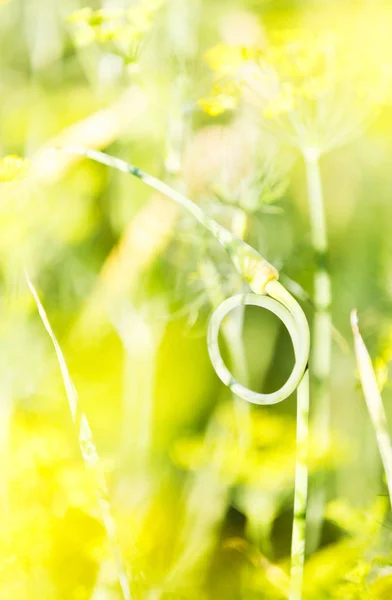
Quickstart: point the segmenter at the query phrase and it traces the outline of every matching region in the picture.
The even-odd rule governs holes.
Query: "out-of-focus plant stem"
[[[241,307],[236,312],[232,319],[223,325],[223,331],[227,345],[230,359],[235,377],[245,385],[249,385],[249,375],[243,339],[243,330],[245,311],[245,307]],[[239,439],[242,450],[245,451],[251,442],[251,408],[249,404],[238,397],[234,396],[234,407],[236,418]],[[238,209],[235,214],[233,221],[233,233],[242,240],[245,236],[248,224],[248,220],[245,211]]]
[[[247,386],[249,376],[243,340],[244,306],[237,308],[234,315],[222,324],[222,330],[229,356],[230,363],[236,378]],[[214,310],[222,303],[225,298],[222,290],[221,278],[215,266],[211,261],[205,260],[201,266],[201,272],[211,305]],[[233,398],[237,427],[238,436],[241,448],[245,450],[251,442],[251,417],[249,404],[238,397],[234,395]],[[246,233],[248,222],[248,217],[244,210],[238,208],[234,214],[232,225],[232,231],[238,238],[243,239]]]
[[[76,431],[82,456],[87,470],[90,475],[95,490],[103,524],[105,529],[117,570],[117,575],[122,594],[124,600],[132,600],[127,574],[118,538],[116,525],[112,511],[109,492],[103,467],[87,417],[81,409],[77,392],[70,375],[63,353],[51,326],[43,306],[33,284],[26,274],[27,283],[34,299],[42,322],[54,346],[60,369],[72,418]]]
[[[148,467],[152,445],[152,438],[154,415],[154,378],[156,363],[156,352],[164,331],[165,323],[161,319],[160,328],[155,322],[155,333],[153,323],[145,323],[140,314],[137,321],[144,344],[135,343],[134,328],[127,328],[132,332],[133,344],[131,339],[124,343],[126,354],[124,372],[125,389],[124,398],[124,415],[123,440],[129,445],[129,431],[135,430],[135,436],[139,441],[135,453],[133,448],[131,454],[136,456],[138,461],[145,469]],[[169,115],[164,174],[164,180],[181,189],[185,188],[181,175],[184,142],[189,129],[189,116],[185,108],[188,81],[185,75],[179,74],[173,85],[173,94],[175,98]],[[139,416],[135,420],[135,413]]]
[[[392,508],[392,445],[388,430],[388,425],[382,399],[373,365],[366,346],[360,333],[358,319],[356,310],[353,310],[351,316],[351,324],[354,336],[356,358],[360,379],[368,410],[376,436],[379,450],[385,473],[391,506]]]
[[[127,461],[128,469],[130,463],[147,474],[153,440],[154,391],[155,385],[155,374],[157,350],[165,329],[166,322],[164,318],[153,319],[154,310],[158,309],[158,315],[162,312],[164,307],[155,302],[149,305],[147,314],[143,314],[129,303],[125,303],[123,309],[112,319],[124,347],[124,379],[123,422],[121,434],[121,440],[122,452]]]
[[[313,405],[313,427],[322,451],[327,452],[330,444],[330,405],[329,382],[331,367],[332,328],[331,313],[331,282],[328,267],[328,244],[322,183],[319,160],[319,153],[311,148],[304,151],[311,227],[311,237],[315,258],[314,290],[313,299],[315,312],[314,317],[311,362]],[[325,498],[325,483],[322,476],[318,481],[317,488],[312,491],[308,512],[308,546],[309,552],[315,551],[319,544],[322,526]]]
[[[246,386],[248,383],[248,371],[242,334],[243,330],[244,307],[240,307],[230,319],[225,321],[222,326],[222,331],[227,348],[231,365],[236,377]],[[220,276],[214,264],[209,260],[204,260],[200,266],[200,270],[208,295],[212,308],[215,310],[224,299]],[[238,437],[241,448],[245,450],[250,442],[251,430],[251,424],[250,407],[248,403],[233,395],[234,408],[236,419]]]

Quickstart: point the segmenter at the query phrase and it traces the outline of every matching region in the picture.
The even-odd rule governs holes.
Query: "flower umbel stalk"
[[[313,399],[313,415],[314,430],[322,452],[327,452],[330,444],[330,406],[329,383],[331,367],[332,327],[331,314],[331,283],[328,268],[328,245],[323,194],[318,151],[313,149],[304,150],[304,156],[307,181],[312,243],[315,259],[314,290],[314,313],[311,364]],[[318,486],[312,494],[308,512],[308,547],[310,552],[315,551],[319,544],[321,533],[325,500],[325,486],[324,477],[318,479]]]
[[[249,285],[253,293],[242,294],[226,299],[217,307],[210,321],[207,340],[210,359],[219,378],[236,395],[249,402],[260,405],[269,405],[282,402],[298,388],[297,429],[297,461],[295,481],[295,502],[292,547],[291,589],[288,600],[302,600],[303,569],[305,553],[305,518],[307,499],[308,466],[307,462],[309,393],[307,364],[309,353],[310,337],[307,319],[300,306],[290,293],[278,282],[279,275],[276,269],[253,248],[223,227],[207,215],[201,208],[188,198],[161,181],[136,167],[117,158],[93,150],[77,147],[63,150],[90,158],[96,161],[137,177],[153,188],[172,199],[185,208],[208,230],[212,233],[228,253],[235,267],[242,277]],[[226,366],[221,356],[218,340],[220,327],[225,316],[234,309],[246,305],[252,305],[261,307],[271,311],[282,321],[288,330],[294,347],[295,363],[292,372],[285,384],[277,391],[267,394],[255,392],[238,382]]]

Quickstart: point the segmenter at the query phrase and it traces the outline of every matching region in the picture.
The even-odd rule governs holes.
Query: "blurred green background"
[[[134,599],[277,599],[286,597],[292,515],[295,439],[295,397],[271,408],[250,407],[232,397],[213,372],[207,353],[206,328],[213,306],[244,287],[215,241],[170,200],[151,193],[141,182],[106,168],[47,148],[71,142],[102,149],[132,162],[184,190],[211,215],[251,243],[307,295],[312,296],[313,258],[310,239],[305,174],[300,155],[273,132],[266,131],[251,111],[229,111],[214,117],[203,111],[198,100],[208,96],[214,76],[203,55],[216,43],[247,45],[265,40],[272,31],[284,28],[339,32],[352,54],[355,77],[366,56],[390,69],[392,8],[388,2],[316,0],[167,0],[163,2],[90,2],[90,10],[140,8],[134,28],[99,35],[99,22],[86,30],[83,9],[87,6],[78,0],[12,0],[0,2],[0,156],[17,155],[31,159],[31,174],[19,181],[0,183],[0,413],[0,598],[16,600],[111,600],[122,598],[90,478],[84,468],[54,352],[25,282],[25,268],[34,281],[65,355],[107,474],[112,506]],[[392,562],[386,492],[374,434],[357,379],[349,321],[350,309],[358,307],[364,337],[373,358],[387,364],[392,343],[392,277],[391,196],[392,108],[387,101],[368,112],[366,126],[321,160],[330,244],[333,302],[332,448],[325,455],[311,439],[311,484],[316,487],[320,473],[326,474],[328,500],[320,546],[307,559],[305,590],[307,600],[392,597]],[[273,391],[283,384],[294,362],[289,337],[276,318],[253,307],[229,322],[226,356],[253,390]],[[382,390],[387,413],[392,399],[388,381]],[[310,320],[314,314],[310,302],[302,304]],[[343,107],[337,94],[333,112]]]

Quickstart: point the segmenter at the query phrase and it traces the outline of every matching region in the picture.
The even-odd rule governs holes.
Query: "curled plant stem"
[[[124,600],[132,600],[124,562],[117,535],[116,526],[111,507],[108,487],[103,469],[90,426],[86,416],[81,410],[77,393],[69,373],[63,353],[52,329],[44,308],[33,284],[26,274],[27,283],[35,301],[42,322],[54,346],[61,372],[72,418],[77,432],[81,453],[87,470],[91,476],[97,497],[102,519],[117,568],[118,579]]]
[[[314,313],[311,365],[314,413],[313,420],[315,433],[319,442],[321,451],[327,452],[330,445],[330,405],[329,382],[331,367],[332,325],[330,308],[331,304],[331,282],[328,270],[328,245],[322,185],[318,152],[312,149],[304,152],[310,213],[311,233],[312,244],[315,257],[314,292]],[[325,484],[324,477],[320,477],[318,482],[318,486],[312,494],[309,510],[308,545],[310,552],[315,551],[320,541],[325,499]]]
[[[302,596],[303,570],[305,554],[305,518],[307,499],[308,468],[307,461],[309,392],[307,367],[309,354],[310,338],[308,323],[302,308],[288,291],[278,282],[279,274],[276,269],[253,248],[223,227],[207,215],[201,208],[188,198],[155,177],[124,161],[100,152],[78,147],[71,147],[62,150],[84,156],[128,174],[132,174],[154,189],[171,198],[186,209],[208,230],[212,233],[229,254],[233,264],[242,277],[249,285],[253,293],[236,295],[223,301],[214,312],[210,321],[208,332],[208,348],[211,361],[219,378],[234,394],[251,403],[261,405],[269,405],[282,402],[298,388],[297,433],[298,449],[295,482],[295,508],[293,524],[291,586],[289,600],[301,600]],[[285,384],[277,391],[267,394],[252,391],[236,380],[225,364],[221,356],[218,340],[220,327],[225,316],[234,309],[246,305],[252,305],[261,307],[271,311],[282,321],[288,330],[294,347],[295,363],[291,374]]]
[[[253,294],[238,295],[225,300],[214,313],[210,322],[208,341],[210,356],[214,367],[221,380],[240,396],[251,402],[262,404],[282,402],[291,392],[287,385],[294,373],[296,380],[298,400],[297,407],[297,447],[295,481],[293,530],[291,552],[291,564],[289,600],[302,600],[302,592],[306,536],[306,517],[308,482],[309,386],[309,377],[307,368],[307,360],[309,348],[309,333],[306,320],[300,307],[288,292],[276,280],[268,284],[266,292],[272,297]],[[287,328],[292,339],[296,362],[291,377],[281,389],[271,394],[257,394],[248,390],[246,394],[244,389],[235,380],[224,364],[219,352],[218,341],[219,329],[224,318],[231,311],[241,305],[251,305],[263,307],[272,312],[281,319]]]
[[[356,360],[362,387],[367,407],[376,436],[379,451],[384,468],[391,506],[392,508],[392,445],[388,430],[387,420],[382,399],[373,365],[367,349],[359,330],[359,323],[356,309],[351,312],[351,326],[353,331],[355,347]]]

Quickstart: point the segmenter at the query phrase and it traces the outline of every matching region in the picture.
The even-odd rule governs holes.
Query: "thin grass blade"
[[[388,430],[388,426],[384,407],[376,376],[370,356],[359,330],[359,322],[356,309],[351,312],[351,326],[354,334],[355,350],[358,369],[362,387],[371,421],[376,434],[377,442],[386,477],[387,484],[391,505],[392,507],[392,445]]]
[[[33,284],[26,274],[27,283],[36,303],[39,314],[45,328],[53,343],[59,364],[72,418],[75,426],[82,455],[87,471],[90,473],[97,497],[102,520],[117,568],[119,582],[124,600],[132,600],[124,562],[117,535],[115,522],[112,512],[108,488],[104,472],[90,426],[86,416],[80,408],[77,392],[72,380],[62,351],[53,331],[46,313]]]

